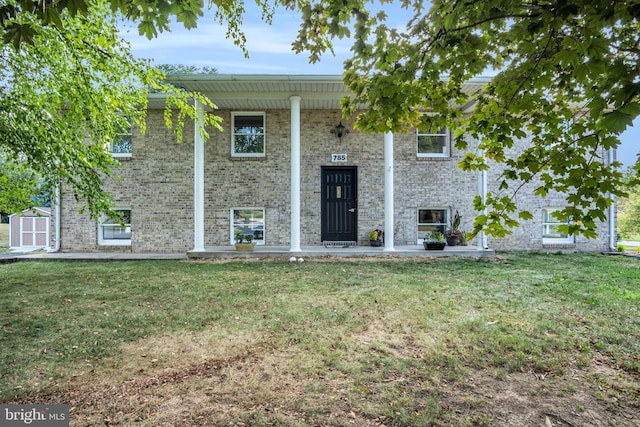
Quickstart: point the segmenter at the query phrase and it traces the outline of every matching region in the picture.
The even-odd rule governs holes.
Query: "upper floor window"
[[[450,157],[450,137],[448,128],[443,127],[436,133],[430,133],[426,130],[417,129],[417,153],[418,157]]]
[[[265,149],[265,114],[258,112],[237,112],[232,114],[232,139],[231,144],[232,156],[237,157],[264,157],[266,152]]]
[[[131,245],[131,210],[116,210],[116,212],[121,216],[118,218],[105,218],[99,223],[98,232],[98,243],[101,245]]]
[[[562,221],[554,216],[553,213],[558,209],[547,209],[542,210],[543,217],[542,221],[543,227],[543,244],[561,244],[574,243],[574,239],[572,235],[568,235],[559,229],[561,225],[567,225],[567,221]]]
[[[130,157],[132,154],[132,127],[128,122],[126,125],[121,127],[116,135],[115,139],[111,145],[111,152],[114,157]]]

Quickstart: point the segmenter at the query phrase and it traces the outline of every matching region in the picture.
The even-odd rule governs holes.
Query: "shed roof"
[[[33,208],[28,208],[23,210],[19,213],[10,215],[10,217],[18,215],[19,216],[50,216],[51,212],[51,208],[49,207],[31,207]]]

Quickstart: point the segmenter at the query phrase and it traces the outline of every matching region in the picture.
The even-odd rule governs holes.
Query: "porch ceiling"
[[[340,108],[340,100],[351,93],[345,86],[341,75],[170,75],[168,81],[184,86],[187,90],[201,92],[207,96],[221,109],[261,110],[266,109],[290,109],[289,97],[293,95],[301,95],[301,109],[335,110]],[[490,80],[487,78],[479,78],[463,84],[463,92],[472,94],[480,90]],[[470,105],[458,106],[465,111]]]
[[[170,80],[183,86],[190,91],[197,91],[206,95],[221,109],[290,109],[289,97],[293,95],[301,96],[301,109],[339,109],[341,99],[349,94],[342,81],[342,76],[338,75],[213,75],[209,76],[195,75],[187,76],[171,76]]]

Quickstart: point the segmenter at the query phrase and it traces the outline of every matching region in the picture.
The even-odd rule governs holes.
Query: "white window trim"
[[[443,134],[439,133],[421,133],[417,127],[416,130],[416,149],[417,157],[422,158],[447,158],[451,156],[451,133],[448,127],[444,126],[445,131]],[[442,153],[422,153],[418,152],[419,140],[420,136],[445,136],[445,147],[446,151]]]
[[[563,224],[559,222],[544,222],[544,212],[546,211],[550,214],[555,211],[560,210],[560,208],[543,208],[541,212],[542,214],[542,241],[543,245],[571,244],[575,243],[574,235],[570,235],[563,237],[545,237],[545,230],[548,225],[552,225]]]
[[[252,207],[234,207],[230,208],[230,240],[231,244],[235,244],[235,234],[234,229],[235,225],[234,220],[234,211],[239,210],[263,210],[263,224],[262,222],[263,230],[263,235],[261,240],[252,240],[257,245],[265,245],[266,237],[266,209],[263,207],[259,207],[256,206]]]
[[[436,206],[432,206],[428,207],[421,207],[417,208],[416,213],[416,230],[421,225],[434,224],[436,223],[424,223],[420,222],[420,210],[440,210],[444,211],[444,217],[443,222],[437,223],[443,225],[445,230],[448,228],[449,222],[449,214],[450,210],[448,207]],[[417,244],[421,244],[425,241],[423,238],[417,237]],[[417,235],[421,231],[417,230]]]
[[[115,158],[130,158],[132,157],[132,153],[111,153],[112,157]]]
[[[127,129],[129,133],[120,133],[116,135],[128,135],[131,142],[130,141],[131,147],[132,147],[130,152],[126,153],[117,153],[113,152],[113,141],[110,145],[109,149],[111,153],[111,156],[115,158],[131,158],[132,156],[133,142],[133,128],[130,124]]]
[[[263,111],[242,111],[240,112],[232,112],[231,115],[231,156],[240,158],[245,157],[265,157],[267,148],[266,145],[267,140],[266,135],[266,113]],[[235,152],[235,116],[262,116],[263,122],[263,153],[239,153]]]
[[[102,217],[98,226],[98,244],[107,246],[131,246],[132,242],[131,239],[103,239],[103,227],[104,226],[103,222],[110,218],[106,217]],[[124,210],[128,210],[131,214],[131,209],[127,208],[116,208],[115,211]],[[131,224],[124,224],[130,228],[131,228]]]

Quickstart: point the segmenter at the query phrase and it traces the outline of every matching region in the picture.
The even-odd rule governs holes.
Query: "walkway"
[[[233,246],[207,247],[204,252],[172,253],[78,253],[57,252],[19,253],[0,254],[0,263],[27,260],[49,259],[58,260],[108,261],[121,260],[136,260],[169,259],[181,260],[194,259],[225,259],[268,258],[313,257],[452,257],[489,258],[495,256],[495,250],[477,250],[476,246],[461,246],[447,247],[442,251],[427,251],[420,245],[406,245],[404,246],[396,246],[394,252],[385,252],[383,247],[358,246],[341,248],[333,247],[313,246],[303,247],[301,251],[295,253],[289,252],[289,247],[281,246],[257,246],[253,252],[237,252]]]

